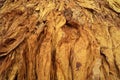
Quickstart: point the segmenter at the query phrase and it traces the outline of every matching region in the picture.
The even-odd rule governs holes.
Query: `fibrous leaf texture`
[[[0,80],[120,80],[120,0],[0,0]]]

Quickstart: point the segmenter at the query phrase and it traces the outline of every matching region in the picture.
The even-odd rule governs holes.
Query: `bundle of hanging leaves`
[[[0,80],[120,80],[120,0],[5,0],[0,0]]]

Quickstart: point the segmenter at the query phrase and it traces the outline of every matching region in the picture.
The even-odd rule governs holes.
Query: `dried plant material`
[[[7,0],[5,1],[1,0],[0,3],[0,80],[120,80],[120,23],[120,0]]]

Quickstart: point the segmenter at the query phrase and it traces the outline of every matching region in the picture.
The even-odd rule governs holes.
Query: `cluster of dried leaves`
[[[120,80],[120,23],[120,0],[7,0],[5,2],[0,0],[0,59],[0,80]],[[1,4],[2,1],[2,6]]]

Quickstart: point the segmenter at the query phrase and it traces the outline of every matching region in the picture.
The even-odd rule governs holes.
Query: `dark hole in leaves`
[[[4,60],[6,57],[7,56],[3,56],[1,57],[0,58],[0,66]],[[5,53],[5,52],[4,51],[4,53]],[[1,53],[0,52],[0,54],[1,54]]]
[[[25,24],[21,23],[17,26],[25,26],[23,25]]]
[[[6,54],[5,53],[7,52],[2,52],[1,50],[0,55]]]
[[[119,12],[118,17],[120,17],[120,13]]]
[[[45,24],[46,22],[44,19],[43,23]]]
[[[34,30],[36,31],[37,29],[35,26]]]
[[[18,74],[16,74],[14,80],[18,80]]]
[[[81,65],[81,63],[79,62],[77,62],[76,65],[77,70],[79,70],[79,69]]]
[[[66,25],[70,27],[73,25],[67,21],[66,20]]]
[[[79,25],[77,22],[70,20],[72,21],[66,21],[66,24],[64,24],[68,26],[67,27],[78,29]]]
[[[38,13],[41,11],[39,10],[34,10]]]
[[[100,49],[100,53],[105,59],[106,57],[106,56]]]
[[[40,21],[37,21],[36,26],[39,26],[40,25]]]
[[[89,8],[85,8],[92,13],[94,13],[94,10]]]
[[[21,11],[17,11],[18,16],[19,15],[22,15],[24,13]]]
[[[8,44],[9,45],[13,43],[13,41],[14,43],[16,39],[12,38],[7,38],[9,39],[5,40],[5,44]]]
[[[109,16],[107,15],[103,16],[106,18],[109,18]]]
[[[41,33],[41,34],[45,34],[45,33],[44,29]]]

